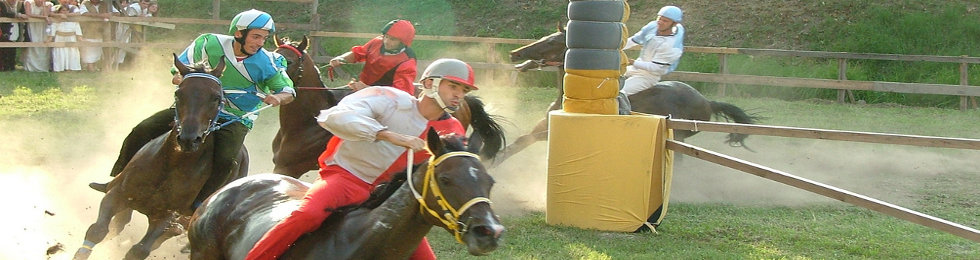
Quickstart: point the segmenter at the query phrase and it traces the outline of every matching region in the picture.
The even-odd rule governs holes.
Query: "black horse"
[[[753,124],[760,118],[749,114],[737,106],[727,103],[709,100],[691,86],[682,82],[674,81],[662,81],[651,88],[629,96],[632,111],[675,118],[708,121],[715,115],[738,123]],[[565,30],[559,26],[558,31],[542,38],[535,42],[514,50],[510,52],[512,61],[524,61],[514,67],[520,71],[547,66],[559,66],[561,72],[561,65],[564,61],[566,48],[565,41]],[[495,163],[499,163],[537,141],[547,140],[548,123],[546,118],[540,121],[529,133],[519,137],[501,153]],[[740,146],[745,147],[744,141],[748,135],[742,134],[730,133],[725,142],[733,146]],[[698,131],[680,130],[674,132],[674,139],[681,141],[697,133]],[[563,90],[560,86],[556,101],[551,104],[550,110],[560,109]]]
[[[87,259],[95,245],[105,239],[110,232],[117,233],[129,222],[133,209],[147,216],[149,224],[145,236],[127,252],[125,259],[144,259],[165,240],[182,233],[192,213],[192,203],[212,173],[214,142],[209,134],[217,124],[217,117],[222,105],[223,93],[219,79],[225,67],[224,59],[209,73],[202,64],[191,69],[179,61],[175,54],[174,65],[180,74],[185,76],[175,93],[177,116],[172,130],[144,145],[126,166],[108,185],[108,189],[100,204],[97,221],[88,228],[83,245],[75,254],[74,259]],[[247,174],[248,157],[243,147],[237,159],[240,167],[234,170],[237,179]]]
[[[428,147],[434,156],[408,177],[404,172],[395,176],[392,181],[377,188],[369,200],[360,206],[333,213],[317,230],[299,238],[281,258],[286,259],[407,259],[434,225],[440,226],[456,237],[458,242],[465,244],[472,255],[485,255],[496,249],[504,229],[490,205],[489,194],[494,182],[477,156],[464,150],[459,137],[446,137],[442,140],[431,127],[427,134]],[[259,174],[240,179],[228,185],[207,200],[197,211],[192,219],[189,234],[191,249],[191,259],[242,259],[258,240],[274,225],[299,206],[310,185],[294,178],[278,174]]]
[[[327,89],[320,76],[320,71],[307,51],[309,40],[305,35],[302,41],[295,42],[275,37],[278,48],[274,50],[286,59],[288,64],[286,72],[297,88],[297,96],[293,102],[281,106],[279,115],[280,127],[273,141],[273,161],[275,165],[274,172],[297,178],[309,171],[318,169],[317,158],[323,152],[328,141],[333,135],[318,125],[315,119],[320,111],[336,105],[342,98],[351,93],[351,89]],[[483,101],[476,96],[466,95],[459,110],[453,114],[465,128],[472,126],[473,132],[468,141],[469,150],[482,156],[487,159],[493,159],[502,149],[506,142],[503,129],[496,121],[498,117],[489,114],[485,111]]]

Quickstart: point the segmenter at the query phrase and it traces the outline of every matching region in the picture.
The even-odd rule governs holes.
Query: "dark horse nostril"
[[[497,237],[498,235],[497,233],[492,227],[488,226],[480,225],[482,226],[476,226],[471,229],[471,231],[480,236],[491,237]]]

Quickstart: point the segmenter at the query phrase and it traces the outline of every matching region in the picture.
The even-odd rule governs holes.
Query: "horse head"
[[[534,42],[511,51],[510,54],[512,62],[526,60],[526,61],[514,67],[523,72],[529,69],[545,66],[553,66],[562,63],[564,60],[566,45],[566,32],[559,24],[558,31],[549,35],[545,36]]]
[[[320,78],[320,72],[313,59],[306,51],[309,46],[309,39],[305,34],[300,42],[291,41],[287,38],[279,38],[274,35],[275,42],[278,47],[275,52],[283,56],[287,62],[286,72],[288,77],[293,80],[295,85],[301,87],[324,87],[324,84]]]
[[[499,239],[505,229],[491,208],[489,194],[494,182],[477,155],[464,151],[462,142],[459,138],[449,137],[442,139],[431,127],[428,132],[428,147],[433,154],[426,168],[419,169],[409,178],[411,187],[422,206],[425,220],[431,224],[445,228],[457,241],[466,245],[469,253],[473,255],[486,255],[497,248]]]
[[[216,124],[219,112],[224,104],[224,99],[221,84],[219,79],[225,67],[225,61],[223,56],[215,68],[208,70],[206,63],[197,64],[190,67],[182,63],[174,54],[174,65],[183,79],[175,92],[175,106],[176,110],[175,127],[179,147],[183,151],[193,152],[197,150],[212,130],[212,126]]]

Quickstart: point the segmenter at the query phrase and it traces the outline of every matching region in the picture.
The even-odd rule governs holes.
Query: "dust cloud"
[[[0,230],[8,240],[0,246],[0,259],[70,259],[81,244],[88,226],[95,221],[102,194],[88,188],[86,183],[110,181],[108,174],[123,139],[132,127],[149,115],[167,107],[173,102],[173,87],[170,83],[169,65],[173,63],[171,54],[155,55],[146,53],[136,57],[139,62],[132,69],[121,72],[104,73],[101,80],[110,83],[100,86],[90,86],[98,92],[98,107],[84,113],[65,113],[61,115],[10,119],[1,120],[6,133],[0,139],[0,196],[7,198],[10,213],[4,217],[11,224],[1,225]],[[106,239],[95,247],[91,259],[121,259],[129,247],[137,242],[145,232],[147,218],[135,213],[132,221],[118,237]],[[150,259],[168,259],[180,256],[177,239],[171,239],[151,255]],[[63,245],[63,251],[56,250],[58,244]],[[62,85],[69,86],[77,84],[63,82]]]

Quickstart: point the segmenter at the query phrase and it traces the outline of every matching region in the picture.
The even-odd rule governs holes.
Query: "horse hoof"
[[[104,193],[106,193],[108,188],[106,187],[109,185],[105,184],[92,182],[88,184],[89,187],[97,191]]]

